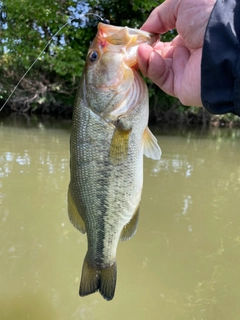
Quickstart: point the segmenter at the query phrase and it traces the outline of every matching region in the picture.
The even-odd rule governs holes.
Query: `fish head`
[[[84,71],[85,83],[85,97],[88,107],[98,114],[103,117],[120,106],[119,105],[127,95],[134,82],[134,74],[133,69],[137,69],[137,61],[136,56],[138,46],[142,43],[152,44],[156,42],[159,36],[141,30],[124,27],[115,26],[99,23],[97,33],[89,48]]]

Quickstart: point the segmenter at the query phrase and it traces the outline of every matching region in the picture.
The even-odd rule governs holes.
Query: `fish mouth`
[[[98,30],[97,37],[99,40],[100,47],[103,49],[105,48],[109,50],[111,46],[114,46],[114,50],[120,51],[124,53],[124,61],[127,66],[132,67],[137,64],[136,56],[138,47],[140,44],[144,43],[148,44],[152,46],[159,40],[159,35],[147,32],[142,30],[126,27],[122,27],[105,24],[100,22],[98,25]]]
[[[100,35],[106,39],[109,43],[116,45],[123,45],[129,43],[129,40],[131,40],[132,44],[140,45],[142,43],[147,43],[151,45],[153,45],[158,39],[159,41],[159,35],[152,33],[147,32],[139,29],[132,29],[134,28],[116,26],[105,24],[100,22],[98,25],[98,32],[100,32]]]

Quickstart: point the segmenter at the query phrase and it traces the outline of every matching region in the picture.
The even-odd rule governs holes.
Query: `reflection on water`
[[[238,320],[240,312],[239,300],[240,296],[240,217],[239,204],[240,174],[240,129],[189,130],[182,128],[174,131],[165,129],[153,128],[163,152],[162,158],[158,163],[145,158],[144,175],[144,185],[139,226],[137,234],[132,240],[120,243],[118,251],[118,278],[115,299],[110,302],[105,302],[98,293],[81,299],[78,292],[81,269],[86,249],[86,237],[78,232],[68,221],[66,209],[66,193],[69,180],[69,122],[61,120],[11,117],[0,121],[0,139],[1,143],[0,162],[0,273],[0,319],[8,320],[39,319],[57,320],[74,319],[116,319],[141,320],[145,319],[184,320]]]

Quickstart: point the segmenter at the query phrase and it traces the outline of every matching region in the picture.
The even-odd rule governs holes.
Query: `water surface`
[[[70,122],[61,120],[11,117],[0,121],[0,309],[0,320],[42,319],[55,320],[91,320],[114,319],[141,320],[145,319],[158,320],[239,320],[240,314],[240,182],[240,129],[187,130],[183,128],[176,130],[153,128],[163,152],[162,159],[156,162],[145,158],[144,166],[144,183],[138,232],[132,240],[119,243],[117,259],[118,265],[118,277],[115,297],[111,302],[107,302],[97,293],[84,298],[78,296],[81,269],[86,250],[86,237],[78,232],[68,221],[66,196],[69,179],[69,144]]]

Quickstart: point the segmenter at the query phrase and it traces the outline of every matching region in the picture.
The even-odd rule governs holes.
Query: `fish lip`
[[[130,28],[126,26],[125,27],[121,26],[116,26],[105,24],[101,22],[100,21],[98,25],[98,29],[101,38],[106,38],[120,31],[125,29],[128,34],[131,38],[134,38],[134,36],[137,36],[137,44],[146,43],[150,44],[151,45],[155,44],[159,39],[159,35],[154,33],[150,33],[146,31],[139,29]]]
[[[139,29],[129,28],[127,27],[130,34],[133,33],[134,36],[134,34],[141,35],[147,39],[155,37],[158,37],[159,35],[154,33],[150,33],[146,31]]]

